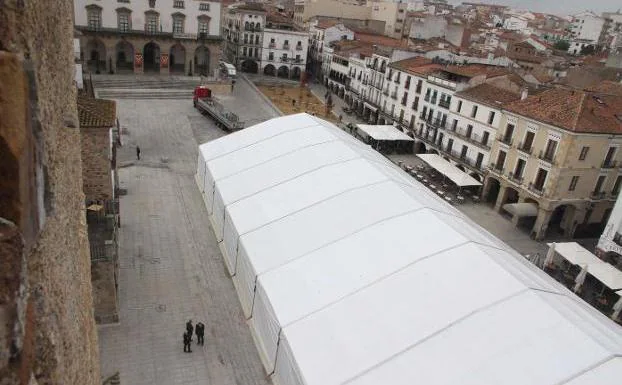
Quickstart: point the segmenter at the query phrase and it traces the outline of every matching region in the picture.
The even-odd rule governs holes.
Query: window
[[[198,21],[198,31],[199,35],[204,35],[204,36],[209,34],[209,27],[210,17],[205,15],[204,15],[197,17]]]
[[[244,36],[243,40],[244,44],[247,44],[248,42],[248,34],[245,33]]]
[[[451,153],[454,141],[453,139],[449,139],[448,141],[447,148],[447,152]]]
[[[497,161],[495,167],[496,170],[502,171],[503,169],[507,153],[504,151],[499,151],[498,158],[497,156]]]
[[[417,98],[416,96],[413,102],[412,107],[412,108],[414,111],[418,111],[419,99],[418,95]]]
[[[589,147],[585,146],[582,147],[579,157],[579,160],[585,160],[589,151]]]
[[[422,87],[422,80],[418,80],[416,88],[416,93],[419,94],[421,93]]]
[[[173,8],[185,8],[183,0],[174,0]]]
[[[91,29],[97,29],[101,28],[101,16],[102,8],[98,6],[94,5],[92,5],[87,7],[87,18],[88,28]]]
[[[525,136],[525,139],[522,145],[519,146],[519,148],[525,151],[530,152],[531,152],[532,147],[535,136],[534,132],[528,131]]]
[[[295,62],[300,62],[301,60],[301,55],[296,55],[295,58]]]
[[[476,160],[476,162],[475,167],[481,169],[483,161],[484,155],[485,154],[479,153],[478,154]]]
[[[149,0],[149,7],[151,8],[155,8],[156,4],[156,0]]]
[[[466,157],[468,151],[468,147],[465,145],[463,145],[462,148],[460,156],[460,158],[464,160]]]
[[[210,9],[210,4],[208,3],[200,3],[199,8],[200,11],[209,11]]]
[[[519,158],[517,161],[516,166],[514,172],[514,178],[519,180],[522,178],[526,163],[524,160]]]
[[[407,76],[406,78],[405,87],[407,89],[409,89],[411,80],[411,76]]]
[[[569,191],[575,191],[575,189],[579,179],[579,176],[573,176],[571,179],[570,184],[568,190]]]
[[[273,61],[274,59],[274,54],[273,52],[269,52],[268,60]]]
[[[471,138],[472,133],[473,129],[473,127],[470,123],[468,126],[467,124],[467,129],[465,135],[467,138]]]
[[[461,100],[458,102],[457,111],[459,114],[461,111],[462,106],[463,102]]]
[[[147,11],[149,12],[146,12],[146,32],[150,33],[154,33],[158,32],[159,26],[159,15],[155,12],[151,11]]]
[[[404,92],[404,93],[402,97],[401,103],[404,107],[405,106],[407,105],[408,93],[408,92]]]
[[[606,175],[600,175],[597,180],[594,190],[595,193],[598,193],[602,191],[602,187],[605,181],[606,177]]]
[[[255,44],[258,45],[259,43],[259,35],[256,35],[255,38]]]
[[[481,143],[486,146],[488,145],[489,137],[489,132],[485,131],[484,130],[482,138]]]
[[[478,109],[478,106],[473,106],[471,114],[471,117],[474,118],[476,117]]]
[[[613,165],[613,159],[615,158],[616,148],[617,147],[609,147],[609,148],[605,157],[603,164],[604,167],[608,167]]]
[[[245,56],[246,58],[247,54],[247,47],[243,47],[243,51],[241,52],[243,52],[243,56]]]
[[[454,119],[452,123],[451,131],[452,129],[452,131],[456,131],[457,126],[458,122],[458,120]]]
[[[489,114],[488,120],[488,124],[491,125],[492,125],[495,117],[495,112],[493,111],[492,110]]]
[[[534,188],[539,191],[543,191],[545,182],[548,175],[547,171],[539,167],[536,177],[535,181],[533,185]]]
[[[117,13],[117,22],[119,31],[124,32],[129,32],[131,28],[130,21],[131,23],[131,19],[130,15],[131,15],[128,11],[122,10],[124,11],[118,10]]]
[[[544,159],[547,160],[552,161],[554,157],[556,151],[557,145],[558,142],[554,140],[549,139],[547,146],[544,153]]]
[[[429,102],[430,99],[431,89],[428,88],[426,91],[426,93],[424,99],[425,101]]]
[[[184,32],[184,26],[185,16],[181,14],[175,14],[177,15],[173,15],[173,33],[176,34],[183,34]]]
[[[618,176],[615,181],[612,191],[612,195],[618,195],[622,182],[622,176]]]

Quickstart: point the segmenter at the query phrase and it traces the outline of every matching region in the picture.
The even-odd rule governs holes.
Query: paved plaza
[[[198,153],[197,144],[225,135],[207,118],[200,115],[192,106],[192,100],[133,100],[123,99],[117,105],[119,119],[124,130],[123,145],[119,152],[121,189],[127,189],[127,194],[121,197],[120,262],[119,284],[120,321],[118,325],[100,327],[99,333],[102,373],[105,377],[119,371],[122,383],[135,385],[158,384],[165,385],[188,384],[241,385],[268,384],[231,280],[228,275],[206,214],[202,199],[194,181]],[[248,86],[240,83],[226,104],[234,106],[243,119],[265,120],[277,114]],[[193,353],[183,353],[182,337],[187,319],[206,324],[205,347],[192,346]],[[141,147],[141,161],[135,158],[135,145]]]

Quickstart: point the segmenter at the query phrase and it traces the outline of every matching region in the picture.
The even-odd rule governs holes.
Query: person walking
[[[183,334],[184,352],[192,352],[191,349],[191,338],[190,336],[187,332]]]
[[[186,324],[186,332],[188,333],[190,340],[191,342],[192,340],[193,331],[194,329],[192,324],[192,320],[189,320]]]
[[[136,146],[136,152],[137,160],[140,160],[140,155],[141,151],[139,146]]]
[[[196,325],[197,344],[200,345],[204,345],[204,339],[205,327],[203,323],[199,322]]]

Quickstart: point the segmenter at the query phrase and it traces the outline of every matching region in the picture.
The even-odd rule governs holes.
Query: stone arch
[[[479,182],[482,182],[482,176],[479,174],[475,172],[471,172],[469,175],[473,178]]]
[[[169,71],[171,72],[184,73],[185,69],[186,61],[186,48],[180,43],[175,43],[171,48],[169,52]]]
[[[291,78],[296,80],[300,79],[302,72],[300,68],[298,67],[293,67],[292,71],[292,75]]]
[[[277,72],[277,76],[283,78],[289,78],[289,68],[286,66],[283,66],[279,67]]]
[[[503,209],[503,205],[508,204],[518,203],[520,198],[519,197],[519,191],[509,186],[504,189],[503,194],[501,206],[500,211],[508,213]]]
[[[547,236],[557,235],[570,236],[572,233],[574,225],[573,221],[577,210],[577,207],[571,204],[561,204],[554,209],[549,220],[547,230]]]
[[[160,46],[156,43],[150,40],[143,48],[143,55],[144,71],[158,72],[160,71]]]
[[[439,152],[438,151],[434,149],[430,149],[429,151],[428,149],[428,154],[434,154],[439,155]]]
[[[258,72],[259,65],[258,64],[255,60],[247,59],[248,60],[244,60],[241,64],[241,71],[243,72],[257,74]]]
[[[93,38],[88,41],[86,47],[86,55],[87,67],[92,71],[99,73],[106,69],[106,48],[104,44],[101,40],[97,38]]]
[[[501,189],[501,182],[497,179],[489,176],[486,180],[486,184],[484,193],[483,198],[486,202],[492,203],[494,205],[496,203],[499,193]]]
[[[264,67],[263,73],[266,75],[272,76],[276,76],[276,69],[274,65],[270,64],[269,64]]]
[[[418,154],[423,154],[427,153],[427,147],[424,142],[420,141],[416,143],[415,148],[415,153]]]
[[[115,63],[117,72],[126,70],[127,71],[134,71],[134,56],[135,52],[134,47],[131,43],[125,40],[121,40],[116,44],[115,49]]]
[[[207,76],[209,75],[210,65],[210,49],[203,45],[198,47],[195,51],[194,58],[194,65],[195,73],[200,75]]]
[[[344,87],[340,87],[339,90],[339,94],[337,95],[341,98],[344,98],[345,93],[345,89]]]

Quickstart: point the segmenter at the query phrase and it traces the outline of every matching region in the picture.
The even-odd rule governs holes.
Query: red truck
[[[193,101],[194,107],[198,109],[202,114],[210,116],[218,126],[230,131],[236,131],[244,128],[244,123],[240,121],[237,115],[228,111],[212,96],[212,92],[210,88],[204,85],[198,85],[193,92]]]

